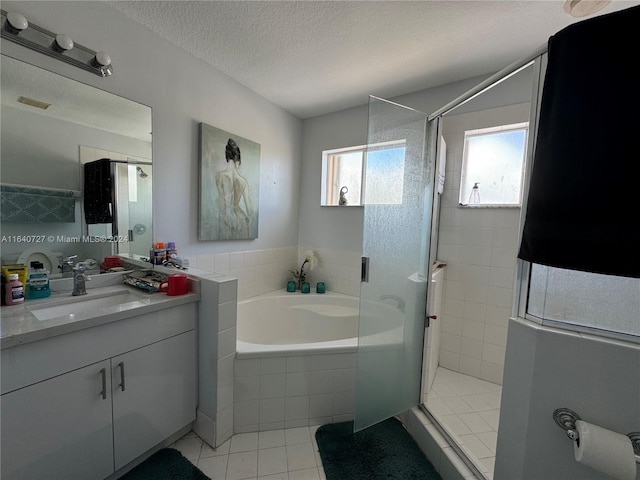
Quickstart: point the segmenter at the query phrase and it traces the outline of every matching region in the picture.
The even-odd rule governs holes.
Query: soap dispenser
[[[475,182],[470,195],[468,204],[471,205],[480,205],[480,201],[479,186],[478,188],[479,182]]]

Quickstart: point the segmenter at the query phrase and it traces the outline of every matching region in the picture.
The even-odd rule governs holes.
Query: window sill
[[[520,209],[522,204],[503,204],[505,205],[497,204],[484,204],[476,205],[462,204],[458,204],[458,208],[473,209],[491,208],[496,209],[500,209],[504,208],[511,209]]]
[[[583,325],[567,320],[555,320],[537,317],[531,314],[526,314],[524,320],[534,323],[542,327],[568,332],[588,337],[612,341],[620,341],[637,345],[640,345],[640,336],[630,333],[608,330],[587,325]]]

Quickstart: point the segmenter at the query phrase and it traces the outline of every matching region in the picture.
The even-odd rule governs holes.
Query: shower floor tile
[[[494,467],[501,394],[502,386],[444,368],[438,366],[431,390],[424,397],[424,403],[430,412],[440,424],[459,445],[476,466],[488,479],[492,480]]]

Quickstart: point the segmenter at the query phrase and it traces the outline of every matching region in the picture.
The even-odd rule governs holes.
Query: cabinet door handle
[[[120,368],[120,374],[121,382],[119,386],[121,387],[122,391],[125,391],[125,375],[124,362],[120,362],[118,365]]]
[[[106,368],[102,368],[100,371],[102,384],[102,392],[101,390],[100,394],[102,396],[102,400],[107,398],[106,385]]]

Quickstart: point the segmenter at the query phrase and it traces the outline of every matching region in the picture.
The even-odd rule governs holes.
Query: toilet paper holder
[[[579,441],[579,436],[578,432],[576,429],[576,422],[581,419],[577,413],[567,408],[558,408],[553,413],[553,418],[556,424],[564,430],[569,438],[574,441]],[[637,464],[640,464],[640,432],[633,432],[626,435],[631,441],[635,456],[635,460]]]

